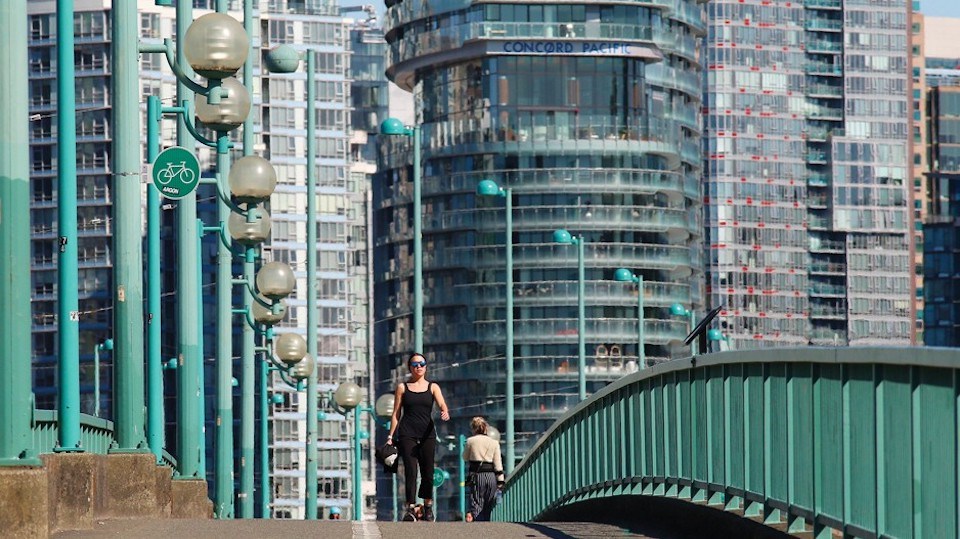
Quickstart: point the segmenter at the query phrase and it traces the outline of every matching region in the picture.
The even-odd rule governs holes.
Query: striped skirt
[[[470,497],[470,512],[472,513],[474,521],[489,521],[492,510],[496,503],[497,484],[495,472],[475,472],[470,474],[473,485]]]

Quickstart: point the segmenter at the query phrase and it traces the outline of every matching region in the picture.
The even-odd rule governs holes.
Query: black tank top
[[[432,393],[433,382],[429,382],[427,391],[419,392],[412,392],[407,383],[404,383],[405,390],[402,400],[401,408],[402,412],[399,428],[398,437],[402,436],[422,439],[435,435],[435,426],[432,415],[434,400]]]

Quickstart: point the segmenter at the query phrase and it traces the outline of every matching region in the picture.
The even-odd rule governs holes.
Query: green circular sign
[[[449,479],[449,473],[439,468],[435,468],[433,476],[433,486],[437,488],[441,486],[448,477]]]
[[[153,163],[152,176],[153,181],[160,194],[167,198],[178,199],[185,197],[194,191],[199,183],[200,171],[199,162],[193,154],[183,147],[172,147],[161,152]]]

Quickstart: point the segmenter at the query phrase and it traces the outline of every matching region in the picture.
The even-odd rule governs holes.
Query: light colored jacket
[[[471,436],[467,439],[462,456],[464,461],[471,462],[471,461],[492,463],[494,467],[498,482],[504,482],[503,466],[499,442],[484,434]]]

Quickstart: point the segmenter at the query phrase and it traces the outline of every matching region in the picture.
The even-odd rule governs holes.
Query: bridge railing
[[[663,364],[623,377],[571,410],[549,429],[508,478],[502,503],[494,511],[495,520],[532,521],[581,501],[623,495],[666,496],[697,503],[706,503],[797,532],[812,531],[815,537],[828,537],[835,531],[852,537],[960,537],[958,518],[958,435],[960,431],[960,350],[924,348],[802,348],[718,353]]]
[[[114,427],[112,421],[85,414],[80,414],[80,442],[85,452],[97,454],[106,454],[114,440]],[[58,414],[56,410],[34,410],[33,432],[34,440],[34,446],[39,454],[53,453],[58,444]]]

